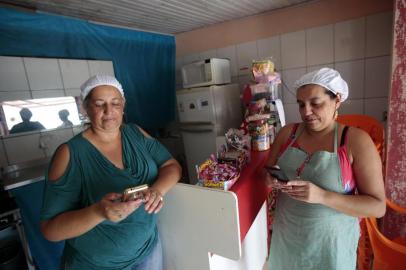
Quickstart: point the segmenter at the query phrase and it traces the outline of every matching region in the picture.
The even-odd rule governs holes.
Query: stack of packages
[[[276,134],[285,123],[285,119],[282,102],[279,97],[278,90],[278,86],[281,82],[280,75],[274,71],[274,65],[272,61],[268,60],[263,60],[259,61],[253,61],[252,68],[253,77],[256,83],[247,86],[244,91],[243,102],[247,108],[244,122],[241,127],[245,132],[249,134],[251,138],[252,148],[255,151],[264,151],[269,149],[275,138]]]
[[[216,157],[213,155],[201,165],[196,167],[197,175],[199,180],[198,185],[225,190],[229,190],[233,184],[237,181],[244,166],[249,162],[250,156],[250,147],[249,136],[244,135],[242,131],[235,129],[229,129],[225,135],[226,137],[226,145],[222,146]]]
[[[196,171],[198,179],[198,185],[225,190],[227,190],[237,181],[244,166],[249,162],[251,150],[260,151],[268,150],[273,142],[276,134],[285,123],[284,118],[283,106],[278,94],[278,86],[281,82],[279,73],[274,72],[274,65],[271,60],[253,61],[252,71],[255,83],[246,87],[244,91],[243,101],[247,108],[244,122],[239,129],[231,129],[225,134],[226,138],[226,144],[216,155],[212,155],[210,158],[200,165],[196,165]]]

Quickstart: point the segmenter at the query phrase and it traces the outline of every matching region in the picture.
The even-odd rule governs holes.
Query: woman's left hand
[[[151,187],[144,193],[145,205],[145,210],[149,213],[158,213],[161,209],[163,206],[163,196],[161,192]]]
[[[325,194],[326,191],[322,189],[314,184],[308,181],[302,180],[292,180],[294,181],[290,181],[285,185],[281,188],[281,191],[285,193],[294,199],[310,203],[321,203]]]

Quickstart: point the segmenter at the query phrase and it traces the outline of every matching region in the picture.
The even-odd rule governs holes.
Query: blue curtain
[[[18,206],[19,206],[25,233],[30,249],[33,258],[37,267],[41,270],[53,270],[60,269],[60,262],[64,246],[64,241],[58,242],[51,242],[45,239],[40,231],[40,212],[42,205],[42,201],[45,182],[44,180],[41,181],[13,189],[9,192],[14,196]]]
[[[147,129],[155,129],[163,127],[175,118],[175,40],[173,36],[124,29],[94,24],[81,20],[46,14],[21,12],[5,8],[0,8],[0,55],[7,56],[41,57],[85,59],[112,60],[116,77],[121,83],[125,91],[126,103],[126,117],[128,122],[136,123]]]

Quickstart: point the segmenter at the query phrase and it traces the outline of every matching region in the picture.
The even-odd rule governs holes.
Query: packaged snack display
[[[239,178],[240,174],[237,168],[229,164],[225,163],[220,163],[212,157],[212,158],[205,161],[204,163],[197,167],[198,178],[199,180],[199,185],[206,187],[215,188],[224,190],[228,190],[237,180]]]
[[[244,91],[244,99],[243,101],[247,108],[245,118],[240,128],[250,135],[251,139],[252,150],[257,151],[263,151],[269,149],[275,138],[276,134],[285,123],[285,119],[284,115],[283,106],[279,96],[279,89],[278,87],[281,83],[280,74],[274,71],[274,63],[268,59],[252,62],[252,73],[256,84],[252,84],[246,87]],[[247,100],[251,98],[249,102]]]
[[[247,155],[245,151],[237,150],[231,150],[227,151],[219,152],[218,155],[217,162],[223,164],[228,164],[236,168],[240,171],[242,170],[242,169],[246,164],[248,160],[248,159]]]
[[[242,167],[240,169],[247,163],[250,161],[251,149],[251,140],[250,136],[245,134],[244,131],[236,129],[229,129],[226,133],[225,135],[226,139],[226,151],[241,151],[244,156],[244,163]]]
[[[268,124],[266,119],[262,119],[260,120],[254,120],[249,122],[248,125],[249,135],[250,133],[251,139],[252,149],[255,151],[264,151],[270,149],[269,130]]]
[[[268,60],[264,60],[256,61],[254,60],[252,64],[252,70],[253,76],[256,82],[261,83],[266,83],[273,79],[269,78],[272,77],[274,73],[274,65],[272,61]]]
[[[228,149],[241,150],[250,150],[250,137],[244,134],[244,132],[240,130],[231,128],[225,134],[227,147]]]

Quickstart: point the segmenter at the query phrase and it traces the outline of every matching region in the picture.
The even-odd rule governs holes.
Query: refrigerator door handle
[[[190,123],[185,123],[181,124],[180,129],[180,131],[184,132],[195,133],[212,132],[216,130],[216,125],[212,124],[214,123],[206,122],[188,122]]]

